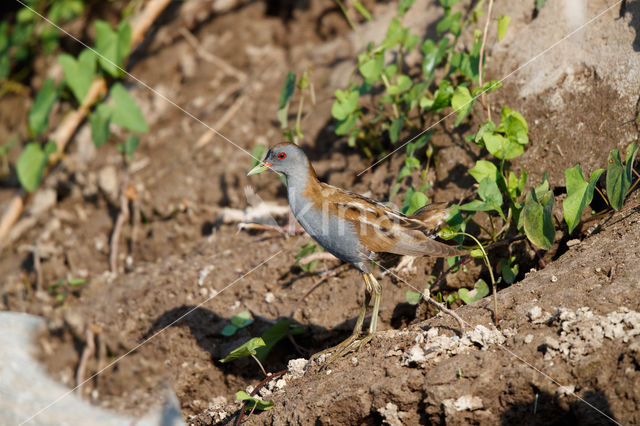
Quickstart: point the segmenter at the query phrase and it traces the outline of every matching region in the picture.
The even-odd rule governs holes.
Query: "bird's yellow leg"
[[[368,274],[362,274],[365,285],[365,298],[360,310],[352,335],[337,345],[323,350],[313,355],[310,360],[313,360],[326,353],[334,352],[334,354],[330,357],[326,363],[327,364],[340,357],[341,357],[354,350],[350,346],[357,341],[361,334],[366,313],[371,297],[371,286],[368,280]]]
[[[382,290],[380,284],[372,274],[368,274],[368,277],[364,279],[369,282],[374,294],[374,302],[369,329],[369,334],[357,343],[357,353],[361,350],[363,346],[371,340],[376,331],[379,309],[382,297]]]

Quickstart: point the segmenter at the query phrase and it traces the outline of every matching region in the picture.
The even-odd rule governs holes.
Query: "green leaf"
[[[492,163],[488,161],[484,160],[479,160],[474,167],[469,170],[469,174],[473,176],[478,183],[482,181],[484,178],[488,178],[494,181],[498,181],[499,172],[497,167]]]
[[[606,184],[607,196],[611,205],[616,211],[622,208],[626,194],[631,184],[631,179],[622,163],[619,151],[616,148],[609,153],[606,180]]]
[[[242,328],[246,327],[251,324],[253,320],[249,311],[243,311],[238,314],[232,317],[231,320],[231,324],[232,324],[239,329]]]
[[[423,75],[429,80],[433,77],[434,68],[439,65],[445,57],[449,47],[450,39],[447,37],[443,37],[438,43],[437,48],[433,41],[429,39],[425,40],[421,48],[424,55],[422,66]]]
[[[461,12],[457,12],[452,14],[446,11],[443,19],[438,22],[436,28],[438,35],[440,35],[447,31],[451,32],[452,34],[456,36],[460,34],[460,26]]]
[[[390,141],[394,144],[398,141],[404,122],[404,115],[400,115],[399,117],[393,120],[389,129],[389,133]]]
[[[455,90],[451,100],[451,105],[452,107],[458,115],[454,124],[455,127],[459,126],[460,123],[464,120],[471,110],[472,106],[473,108],[474,101],[468,88],[463,86],[458,86]]]
[[[16,170],[19,181],[24,189],[31,193],[35,191],[38,187],[42,178],[43,171],[47,164],[48,156],[56,150],[56,144],[51,141],[46,144],[44,151],[41,147],[39,143],[35,142],[28,143],[18,159],[16,165]]]
[[[506,34],[511,18],[508,16],[503,16],[499,15],[498,22],[498,28],[497,32],[498,42],[499,42],[503,39]]]
[[[538,11],[543,7],[547,0],[536,0],[536,6],[535,6],[537,11]]]
[[[419,209],[423,207],[429,203],[428,197],[422,192],[416,191],[411,195],[409,203],[409,208],[405,214],[410,215]]]
[[[118,26],[117,30],[113,30],[107,22],[100,20],[95,20],[96,42],[96,51],[103,55],[98,58],[101,68],[114,77],[120,77],[124,72],[120,70],[124,67],[124,61],[130,52],[131,32],[131,28],[128,21],[122,21]]]
[[[501,122],[496,131],[502,132],[512,141],[516,142],[523,145],[528,143],[528,124],[522,115],[515,111],[507,107],[504,107],[501,113]]]
[[[251,162],[252,162],[251,166],[252,168],[259,164],[264,158],[266,153],[267,149],[266,145],[262,144],[258,144],[252,149],[251,154],[251,158],[252,156]]]
[[[441,5],[446,9],[450,9],[453,6],[460,2],[460,0],[440,0]]]
[[[357,116],[355,115],[349,115],[346,119],[337,122],[335,131],[336,135],[344,135],[348,133],[353,129],[356,124],[357,120]],[[354,141],[355,143],[355,138]]]
[[[263,411],[266,411],[270,409],[274,406],[274,402],[269,400],[264,400],[251,396],[243,391],[238,391],[236,394],[236,401],[250,401],[246,405],[245,411],[250,411],[255,409]]]
[[[405,294],[406,301],[411,305],[417,305],[420,301],[422,298],[422,293],[416,292],[411,290],[407,290]]]
[[[479,79],[479,57],[473,56],[463,52],[455,52],[451,57],[450,63],[452,72],[458,72],[462,75],[468,79],[473,81],[477,83]]]
[[[221,334],[226,337],[230,337],[234,335],[237,331],[238,329],[239,328],[232,324],[226,324],[224,328],[222,329]]]
[[[455,238],[458,234],[456,230],[452,228],[448,227],[441,229],[438,233],[438,237],[443,239],[445,240],[449,240]]]
[[[124,153],[131,161],[135,151],[139,145],[139,140],[137,136],[133,135],[129,135],[123,144],[117,146],[118,151]]]
[[[284,84],[281,90],[279,102],[279,108],[281,109],[288,103],[289,103],[295,89],[296,76],[292,71],[288,71]]]
[[[295,257],[295,261],[301,269],[305,272],[309,273],[314,271],[318,263],[317,260],[304,265],[298,263],[301,259],[314,253],[322,251],[322,248],[320,247],[312,241],[300,247]]]
[[[575,167],[565,170],[565,180],[567,193],[567,197],[563,202],[563,208],[564,218],[569,228],[569,233],[572,233],[575,228],[580,221],[584,208],[592,202],[595,185],[600,176],[604,171],[603,169],[595,170],[592,174],[588,183],[585,179],[580,165],[576,165]]]
[[[33,105],[28,114],[28,121],[30,133],[34,136],[38,136],[46,129],[48,122],[50,112],[58,96],[58,91],[55,86],[53,79],[48,78],[43,85],[36,98]]]
[[[485,254],[483,250],[480,248],[477,247],[470,250],[469,255],[473,258],[484,258]]]
[[[426,108],[434,112],[439,113],[445,108],[451,105],[451,100],[454,92],[454,88],[448,80],[442,80],[438,88],[434,94],[434,98],[430,105]],[[421,107],[423,106],[421,103]]]
[[[377,52],[370,56],[366,53],[359,56],[359,70],[366,82],[372,84],[379,80],[384,64],[384,54],[381,52]]]
[[[508,264],[512,262],[506,262],[501,264],[500,269],[502,276],[506,284],[512,284],[515,280],[519,270],[519,266],[517,264],[512,266]]]
[[[96,72],[96,57],[94,53],[88,49],[85,49],[79,54],[77,62],[71,55],[65,53],[58,55],[58,61],[63,68],[65,76],[65,83],[70,89],[76,99],[79,103],[83,102],[89,90]]]
[[[513,171],[509,171],[507,182],[507,191],[511,199],[515,201],[522,193],[524,189],[526,182],[527,178],[527,174],[524,169],[521,173],[519,180]]]
[[[527,194],[522,214],[523,228],[528,239],[535,245],[545,250],[551,249],[555,240],[555,230],[553,222],[552,212],[554,200],[553,193],[549,188],[549,184],[545,176],[543,181],[535,190],[531,189]]]
[[[489,287],[485,281],[480,279],[474,284],[474,289],[470,291],[466,288],[462,288],[458,290],[458,295],[462,301],[466,304],[470,304],[475,302],[481,299],[489,294]]]
[[[397,11],[398,15],[405,15],[406,13],[416,0],[401,0],[397,8]]]
[[[494,210],[498,212],[503,219],[505,217],[501,208],[503,201],[502,195],[496,182],[489,177],[486,177],[480,181],[478,192],[478,196],[483,200],[474,200],[459,207],[461,210],[470,211],[490,211]]]
[[[290,321],[286,319],[282,319],[270,327],[263,333],[261,337],[265,343],[265,346],[261,347],[256,350],[256,357],[262,362],[263,362],[276,344],[290,334],[302,334],[302,328],[297,328],[290,330]]]
[[[109,138],[109,127],[114,109],[111,106],[101,102],[90,115],[89,118],[91,129],[92,138],[95,146],[98,147],[102,146]]]
[[[121,83],[117,82],[111,87],[110,95],[116,104],[111,118],[112,122],[129,130],[137,132],[148,132],[148,126],[144,118],[142,113],[135,100],[127,91]]]
[[[68,284],[73,287],[74,287],[86,284],[88,282],[84,279],[80,278],[72,278],[68,280]]]
[[[354,1],[353,5],[360,13],[366,20],[371,21],[372,18],[370,13],[367,10],[362,4],[360,1]]]
[[[256,349],[265,346],[265,343],[263,339],[259,337],[257,337],[249,340],[239,347],[233,350],[224,358],[220,360],[221,363],[225,363],[244,357],[256,354]]]
[[[336,101],[333,103],[331,112],[333,117],[341,121],[346,119],[356,111],[358,105],[359,93],[358,91],[354,90],[343,91],[338,89],[335,93]]]
[[[397,84],[388,87],[387,92],[392,95],[400,94],[410,89],[412,85],[412,81],[410,77],[403,74],[398,76],[397,80]]]
[[[7,51],[1,52],[0,50],[0,80],[4,79],[9,76],[10,70],[10,59],[9,52]]]
[[[484,133],[482,138],[485,146],[490,153],[499,159],[511,159],[520,156],[524,151],[523,145],[506,138],[500,134],[494,133]]]
[[[421,135],[414,141],[407,144],[406,149],[406,153],[408,157],[413,157],[416,151],[422,148],[426,145],[434,131],[435,130],[428,130]]]
[[[417,158],[413,157],[407,157],[405,160],[405,165],[411,169],[420,168],[420,162]]]

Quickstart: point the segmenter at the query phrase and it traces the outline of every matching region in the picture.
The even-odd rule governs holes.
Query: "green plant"
[[[222,335],[228,337],[232,336],[240,329],[248,326],[253,323],[253,319],[248,311],[244,311],[234,316],[230,319],[230,323],[226,325],[221,332]]]
[[[318,262],[316,259],[306,264],[301,264],[300,260],[314,253],[322,251],[323,249],[312,241],[311,241],[300,247],[300,248],[295,257],[295,261],[301,269],[305,272],[310,273],[314,271],[317,266]]]
[[[76,293],[79,289],[79,288],[87,283],[87,281],[81,278],[74,278],[68,277],[66,278],[61,278],[55,283],[50,286],[48,290],[51,295],[55,295],[57,302],[63,302],[70,293]]]
[[[107,22],[95,21],[96,43],[95,51],[85,48],[76,58],[66,53],[61,53],[57,58],[64,71],[65,80],[57,88],[51,78],[46,81],[36,97],[34,104],[29,113],[29,129],[32,138],[39,138],[47,128],[50,112],[56,101],[60,98],[66,99],[78,105],[83,104],[94,80],[105,75],[117,78],[123,75],[122,69],[130,50],[131,29],[127,21],[122,21],[114,31]],[[110,125],[117,125],[130,132],[124,141],[115,147],[130,161],[139,143],[139,135],[148,131],[148,126],[138,105],[121,83],[115,82],[110,89],[107,100],[102,100],[94,105],[89,117],[93,142],[98,148],[106,143],[110,137]],[[19,181],[27,191],[32,192],[39,186],[43,171],[50,155],[54,152],[55,142],[49,141],[43,150],[39,141],[33,141],[28,143],[18,159],[17,167]]]
[[[34,56],[41,51],[46,54],[50,54],[55,51],[59,44],[59,30],[53,25],[43,20],[35,13],[31,9],[46,17],[49,21],[56,25],[61,25],[74,19],[83,13],[85,3],[81,0],[25,0],[26,6],[21,8],[12,20],[4,19],[0,24],[0,80],[11,78],[20,81],[29,74]]]
[[[234,349],[224,358],[220,360],[221,364],[233,361],[237,359],[249,356],[253,358],[259,366],[266,379],[274,376],[267,373],[263,365],[264,361],[270,352],[277,343],[289,335],[302,334],[302,329],[298,328],[290,329],[291,323],[288,319],[281,319],[265,331],[261,337],[255,337],[244,343],[240,346]],[[237,401],[249,401],[245,407],[246,409],[251,410],[255,409],[266,410],[273,406],[273,401],[264,401],[260,399],[249,395],[242,391],[236,393]]]

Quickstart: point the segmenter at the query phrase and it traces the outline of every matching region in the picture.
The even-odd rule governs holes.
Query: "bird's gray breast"
[[[351,264],[364,271],[369,269],[365,265],[368,261],[354,225],[348,221],[337,216],[329,213],[327,208],[318,208],[308,199],[299,192],[293,195],[289,189],[289,202],[294,215],[302,227],[326,250],[335,256]]]

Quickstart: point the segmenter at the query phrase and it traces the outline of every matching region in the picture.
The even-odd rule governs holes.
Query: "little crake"
[[[342,260],[351,264],[361,272],[366,286],[366,296],[352,335],[337,346],[326,351],[336,351],[329,361],[360,348],[370,340],[376,329],[378,312],[381,299],[381,287],[372,273],[372,264],[383,254],[446,257],[460,253],[454,248],[435,240],[437,231],[446,218],[448,210],[427,206],[417,211],[411,216],[407,216],[369,198],[320,182],[310,162],[301,148],[291,143],[281,143],[272,147],[262,163],[253,168],[247,175],[260,173],[268,169],[281,173],[286,177],[288,200],[294,216],[307,233],[329,252]],[[373,311],[368,334],[361,338],[361,330],[372,293],[374,297]]]

